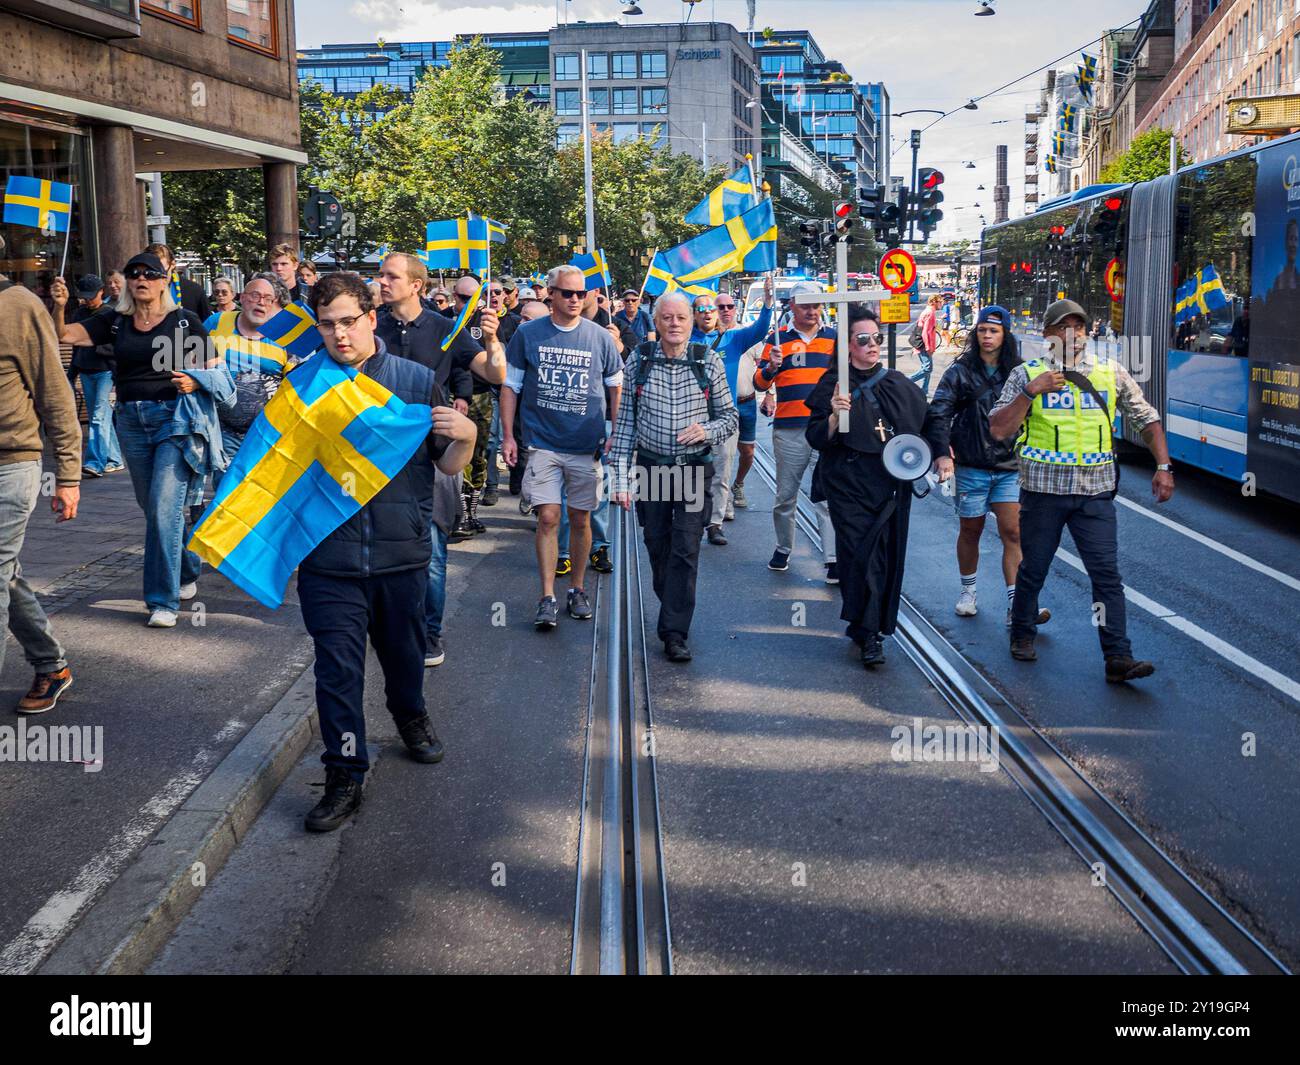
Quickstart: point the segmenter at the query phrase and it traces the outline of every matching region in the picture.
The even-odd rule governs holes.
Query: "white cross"
[[[836,244],[837,260],[837,292],[801,293],[793,298],[796,304],[830,304],[839,305],[841,309],[837,315],[838,334],[837,357],[839,393],[845,396],[849,395],[849,341],[848,306],[853,303],[870,302],[877,303],[892,296],[893,292],[883,289],[855,291],[848,291],[848,246],[842,242]],[[849,411],[842,411],[837,430],[843,434],[849,431]]]

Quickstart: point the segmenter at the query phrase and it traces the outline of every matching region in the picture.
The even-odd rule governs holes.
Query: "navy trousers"
[[[367,636],[374,647],[384,675],[387,707],[399,727],[424,716],[425,597],[428,583],[426,567],[366,578],[333,577],[299,569],[297,586],[305,625],[315,644],[316,701],[325,752],[321,760],[327,765],[345,768],[359,781],[369,769],[363,702]]]
[[[1064,529],[1068,527],[1092,585],[1094,608],[1100,606],[1098,633],[1104,657],[1131,655],[1131,646],[1126,634],[1126,603],[1117,561],[1117,522],[1113,499],[1106,496],[1058,495],[1021,490],[1020,532],[1022,559],[1017,574],[1013,605],[1011,635],[1013,639],[1034,638],[1039,597]]]

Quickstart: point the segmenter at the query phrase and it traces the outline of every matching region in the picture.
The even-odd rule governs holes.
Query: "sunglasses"
[[[500,296],[504,294],[504,290],[499,288],[494,289],[490,289],[490,296]]]
[[[167,276],[165,273],[144,267],[137,267],[125,272],[124,277],[128,280],[144,279],[153,281],[162,279]]]
[[[877,332],[873,333],[864,333],[855,333],[855,341],[860,345],[873,345],[878,346],[883,342],[884,338],[882,334]]]
[[[562,299],[580,299],[585,298],[586,293],[586,289],[570,289],[557,287],[550,290],[553,295],[557,295]]]
[[[733,303],[725,303],[718,302],[715,307],[719,310],[725,310],[734,309],[737,305]]]
[[[694,308],[697,313],[710,313],[717,309],[715,305],[698,305]]]

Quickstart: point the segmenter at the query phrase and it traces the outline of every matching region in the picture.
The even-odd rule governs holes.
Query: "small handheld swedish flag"
[[[443,340],[440,345],[442,351],[447,351],[455,339],[464,328],[477,309],[488,287],[489,282],[483,281],[471,296],[456,319],[452,330]]]
[[[61,233],[67,232],[70,225],[73,185],[50,180],[18,175],[9,176],[4,195],[3,222]]]
[[[729,219],[750,210],[758,202],[748,165],[742,166],[726,179],[686,214],[684,220],[688,223],[713,226],[720,226]]]
[[[586,291],[595,289],[612,287],[612,280],[606,262],[603,250],[597,249],[593,252],[575,255],[569,265],[581,270],[584,276]]]
[[[426,227],[426,249],[429,268],[437,270],[466,270],[482,277],[488,267],[489,228],[486,219],[472,214],[470,218],[430,221]]]
[[[323,342],[311,311],[299,303],[291,303],[261,326],[259,330],[264,337],[300,360],[304,360],[321,347]]]

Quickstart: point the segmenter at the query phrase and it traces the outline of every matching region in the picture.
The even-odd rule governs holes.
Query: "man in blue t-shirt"
[[[592,611],[583,583],[591,545],[590,513],[597,507],[603,478],[599,455],[606,448],[605,423],[616,419],[622,383],[622,362],[609,331],[582,317],[586,280],[578,268],[563,266],[552,269],[546,282],[551,295],[551,315],[519,326],[507,347],[507,379],[501,395],[502,454],[512,468],[519,460],[519,443],[514,436],[514,414],[518,405],[528,455],[522,490],[537,512],[536,548],[543,590],[534,624],[540,631],[554,629],[559,615],[553,588],[558,551],[557,537],[562,501],[567,497],[573,567],[566,611],[575,619],[591,619]]]
[[[634,333],[640,342],[644,342],[655,339],[654,325],[649,313],[642,304],[642,294],[636,289],[629,288],[622,293],[623,307],[612,316],[615,324]]]

